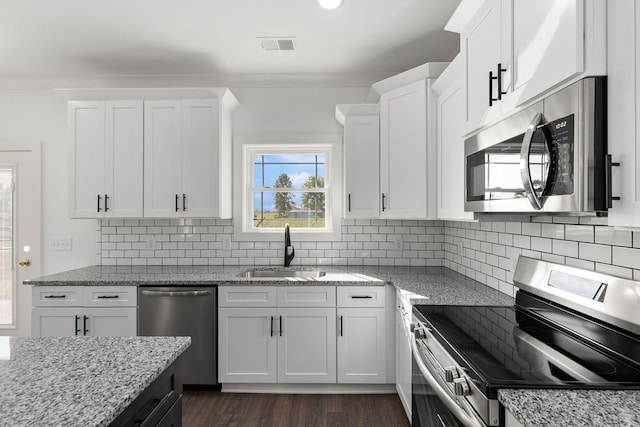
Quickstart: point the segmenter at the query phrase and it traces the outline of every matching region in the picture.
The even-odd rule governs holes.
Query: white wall
[[[66,101],[50,89],[31,90],[0,90],[0,141],[42,141],[43,152],[42,166],[42,275],[96,264],[96,239],[97,220],[69,220],[67,214],[67,178]],[[335,119],[335,105],[341,103],[365,103],[370,85],[360,87],[268,88],[230,88],[241,104],[234,114],[234,133],[249,134],[262,132],[275,133],[341,133],[342,129]],[[48,251],[46,243],[50,237],[69,237],[73,239],[72,251],[66,252]]]

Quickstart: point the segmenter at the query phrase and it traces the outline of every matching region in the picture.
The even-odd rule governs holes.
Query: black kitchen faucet
[[[290,233],[290,227],[287,222],[285,225],[285,239],[284,262],[284,266],[289,267],[291,263],[295,256],[295,250],[291,244]]]

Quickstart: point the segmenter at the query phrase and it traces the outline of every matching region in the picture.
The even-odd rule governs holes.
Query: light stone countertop
[[[0,424],[14,426],[59,426],[72,427],[105,426],[113,421],[165,370],[187,349],[191,341],[190,337],[0,337]]]
[[[582,427],[591,426],[595,427],[634,426],[640,425],[640,390],[552,390],[530,389],[504,389],[497,392],[499,400],[514,416],[522,425],[541,427],[545,426]]]

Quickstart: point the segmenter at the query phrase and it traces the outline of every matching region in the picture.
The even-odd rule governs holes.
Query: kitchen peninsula
[[[90,426],[127,425],[147,419],[154,425],[165,417],[181,420],[181,403],[182,385],[179,371],[175,368],[180,362],[180,357],[190,344],[190,337],[0,337],[0,375],[3,380],[0,384],[0,418],[3,424],[15,426],[39,425]]]

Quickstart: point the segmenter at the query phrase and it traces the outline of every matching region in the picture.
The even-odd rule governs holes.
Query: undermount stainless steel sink
[[[317,278],[325,276],[326,272],[322,271],[302,270],[265,270],[255,269],[253,270],[248,270],[239,274],[240,277],[251,278]]]

